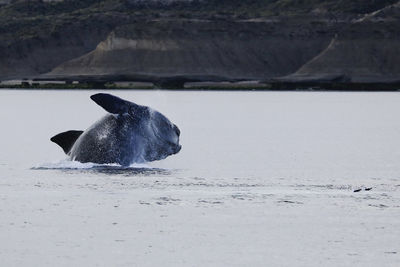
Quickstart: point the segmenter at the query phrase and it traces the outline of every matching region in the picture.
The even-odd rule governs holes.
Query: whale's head
[[[163,159],[170,155],[178,153],[181,149],[181,145],[179,144],[180,132],[179,128],[169,120],[169,119],[159,112],[146,106],[148,114],[147,119],[143,124],[147,128],[144,132],[144,136],[147,140],[146,145],[144,158],[146,161],[150,161]]]

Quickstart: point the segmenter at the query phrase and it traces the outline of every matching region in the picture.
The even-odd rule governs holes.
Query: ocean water
[[[85,130],[107,112],[90,100],[90,95],[102,91],[46,91],[0,90],[0,239],[0,261],[3,266],[318,266],[400,266],[400,93],[318,92],[243,92],[114,91],[108,92],[125,99],[157,109],[180,127],[182,151],[164,160],[123,168],[116,165],[99,165],[69,161],[58,146],[48,139],[63,130]]]

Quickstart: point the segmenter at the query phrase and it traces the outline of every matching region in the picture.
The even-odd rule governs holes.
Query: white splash
[[[38,164],[37,166],[32,167],[32,169],[89,169],[105,167],[116,167],[127,168],[122,166],[116,163],[108,164],[101,164],[89,162],[85,163],[82,163],[77,161],[73,161],[68,159],[63,159],[65,160],[61,160],[47,163]],[[128,168],[152,168],[152,167],[145,163],[135,163],[131,165]]]

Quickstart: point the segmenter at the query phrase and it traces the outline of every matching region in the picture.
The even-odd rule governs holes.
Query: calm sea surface
[[[52,135],[68,130],[84,130],[107,112],[90,100],[90,95],[101,91],[40,91],[0,90],[0,97],[0,261],[7,266],[196,266],[283,266],[400,266],[400,93],[270,92],[209,92],[143,91],[109,91],[114,95],[159,110],[180,128],[182,151],[162,161],[126,168],[95,166],[68,161],[61,148],[48,140]]]

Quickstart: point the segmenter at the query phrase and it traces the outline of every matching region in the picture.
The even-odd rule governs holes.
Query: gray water
[[[48,140],[52,135],[68,130],[85,130],[106,112],[90,100],[89,96],[99,91],[33,91],[1,90],[0,95],[0,120],[1,124],[0,155],[0,259],[4,266],[160,266],[267,266],[400,266],[400,163],[400,93],[260,92],[182,92],[160,91],[111,91],[117,96],[159,110],[181,129],[182,152],[161,161],[124,168],[70,162],[59,147]]]

